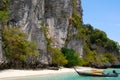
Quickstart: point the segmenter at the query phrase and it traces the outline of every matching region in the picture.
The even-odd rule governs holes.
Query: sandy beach
[[[0,80],[2,80],[4,78],[8,78],[21,77],[30,76],[43,75],[55,74],[64,73],[70,72],[74,72],[76,71],[72,68],[62,68],[58,70],[46,70],[48,69],[44,70],[16,70],[12,69],[6,70],[1,70],[0,73]],[[84,67],[78,67],[80,71],[81,69],[81,71],[84,70],[91,70],[94,68]]]

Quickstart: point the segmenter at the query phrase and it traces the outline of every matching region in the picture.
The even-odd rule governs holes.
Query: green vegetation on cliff
[[[5,24],[8,20],[8,16],[9,12],[8,8],[9,0],[0,0],[0,22],[2,22],[2,26],[6,25]]]
[[[94,29],[91,25],[87,24],[88,25],[83,25],[85,32],[86,36],[84,44],[84,49],[85,55],[84,53],[84,58],[83,58],[86,64],[84,65],[91,65],[95,66],[92,64],[96,63],[101,64],[109,64],[107,63],[113,64],[119,61],[118,55],[119,56],[120,54],[119,49],[120,51],[120,45],[118,45],[118,43],[108,38],[105,32],[98,29]]]
[[[110,63],[113,64],[119,61],[120,60],[118,56],[120,55],[120,45],[116,42],[108,38],[105,32],[98,29],[94,29],[93,26],[92,26],[89,24],[83,24],[82,21],[81,16],[79,16],[79,15],[76,8],[77,4],[76,5],[76,0],[72,0],[73,10],[73,15],[70,19],[70,23],[72,23],[72,27],[73,26],[77,29],[77,33],[75,33],[75,34],[71,36],[71,35],[67,37],[72,37],[67,40],[70,41],[68,40],[74,38],[78,39],[78,38],[84,41],[84,54],[81,65],[88,65],[90,66],[95,63],[106,64]],[[77,60],[76,61],[77,63]]]
[[[12,27],[11,28],[7,28],[3,30],[2,34],[3,44],[3,49],[8,60],[9,58],[9,61],[14,61],[19,62],[28,60],[27,59],[27,57],[32,56],[37,56],[38,54],[37,45],[36,43],[32,41],[28,41],[27,38],[28,38],[27,35],[28,34],[26,34],[20,30],[20,29],[16,27],[17,28]]]
[[[66,42],[66,46],[67,45],[67,41],[74,39],[82,40],[84,43],[84,53],[83,58],[80,58],[78,53],[72,49],[62,48],[63,49],[57,48],[55,48],[51,45],[52,41],[52,40],[49,35],[49,31],[48,27],[44,26],[42,28],[43,31],[45,36],[46,41],[45,44],[47,48],[47,51],[49,55],[51,56],[52,60],[52,64],[56,64],[60,66],[72,67],[74,66],[81,65],[90,66],[94,65],[93,66],[97,63],[98,64],[109,64],[107,63],[115,64],[120,61],[120,45],[116,42],[108,38],[105,32],[98,29],[94,29],[93,26],[89,25],[90,24],[83,25],[82,21],[82,17],[79,13],[76,8],[77,6],[76,0],[72,0],[73,11],[72,15],[69,20],[68,31]],[[6,56],[8,61],[14,61],[13,63],[17,61],[18,62],[25,62],[29,56],[37,56],[39,53],[37,49],[37,44],[34,42],[26,40],[28,39],[28,38],[26,34],[22,32],[21,32],[19,28],[4,28],[4,24],[5,26],[8,20],[8,16],[9,12],[8,7],[9,0],[0,0],[0,21],[2,24],[2,29],[3,27],[2,34],[2,40],[3,50]],[[66,17],[67,16],[64,12],[62,16]],[[47,46],[46,44],[47,41]],[[53,13],[52,15],[54,15]],[[22,25],[21,27],[23,27]],[[75,30],[72,30],[73,29]]]
[[[84,39],[85,37],[85,32],[82,25],[82,18],[80,14],[78,12],[76,8],[77,7],[77,3],[76,0],[72,0],[73,12],[73,14],[71,18],[70,17],[70,21],[73,25],[73,26],[77,28],[78,32],[72,36],[75,38],[77,38]]]
[[[49,54],[50,52],[52,56],[52,64],[56,64],[60,66],[66,65],[68,62],[66,58],[63,54],[59,48],[55,48],[49,47],[48,50]]]
[[[75,53],[77,52],[72,49],[62,48],[61,50],[64,55],[68,61],[68,63],[64,66],[69,67],[71,67],[81,65],[83,64],[83,60],[79,57],[78,53]]]
[[[66,65],[68,61],[67,61],[65,56],[63,54],[59,48],[54,48],[51,46],[52,40],[52,39],[48,37],[48,32],[49,34],[48,27],[44,26],[42,26],[42,31],[43,29],[44,33],[47,43],[47,50],[50,55],[51,53],[52,61],[53,66],[54,64],[57,65],[62,66]]]
[[[92,26],[87,24],[88,25],[83,25],[86,32],[86,37],[87,35],[86,40],[87,44],[90,49],[92,50],[96,50],[101,47],[105,49],[106,51],[103,52],[108,52],[119,53],[120,47],[120,45],[116,42],[108,38],[105,32],[98,29],[93,29],[93,27]],[[94,46],[92,45],[95,44]]]

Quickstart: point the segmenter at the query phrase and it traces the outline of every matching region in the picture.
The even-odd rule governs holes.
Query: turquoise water
[[[71,73],[57,74],[52,75],[54,74],[50,75],[42,76],[34,76],[24,77],[20,77],[17,79],[18,78],[5,79],[6,80],[120,80],[120,76],[118,77],[91,77],[85,76],[87,77],[83,76],[79,76],[77,73],[73,72]],[[112,71],[113,69],[108,69],[110,70],[106,70],[105,73],[109,73],[107,72],[112,73]],[[115,69],[113,70],[117,70],[115,71],[120,73],[120,69]],[[4,79],[3,78],[3,80],[4,80]]]

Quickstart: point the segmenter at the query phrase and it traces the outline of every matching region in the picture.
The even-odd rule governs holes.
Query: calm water
[[[120,80],[120,76],[118,77],[90,77],[80,76],[76,73],[63,73],[65,74],[61,74],[57,75],[59,74],[53,75],[40,76],[36,76],[22,77],[17,79],[13,78],[9,79],[1,79],[4,80]],[[109,69],[109,70],[104,71],[107,73],[110,72],[111,74],[113,69]],[[117,73],[118,71],[120,74],[120,69],[115,69]]]

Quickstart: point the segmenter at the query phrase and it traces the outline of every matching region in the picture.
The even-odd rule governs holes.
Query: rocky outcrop
[[[58,47],[60,48],[65,46],[68,33],[70,33],[68,29],[70,23],[69,20],[72,17],[73,13],[73,1],[77,2],[76,3],[76,10],[77,10],[80,17],[82,18],[82,14],[81,1],[79,0],[43,0],[10,0],[10,9],[9,24],[12,26],[21,27],[21,29],[29,35],[28,40],[32,40],[36,42],[38,45],[38,49],[40,53],[40,56],[36,58],[38,62],[45,64],[49,64],[51,62],[51,58],[49,53],[47,53],[47,42],[44,30],[41,28],[44,26],[48,28],[48,33],[47,37],[51,39],[53,43],[49,44],[53,47]],[[74,39],[69,42],[68,43],[68,48],[72,48],[78,52],[78,53],[82,53],[82,49],[83,47],[81,39],[77,40]],[[74,28],[73,30],[76,34],[77,32],[77,30],[74,31]],[[71,34],[73,34],[72,32]],[[80,40],[80,44],[79,42]]]

